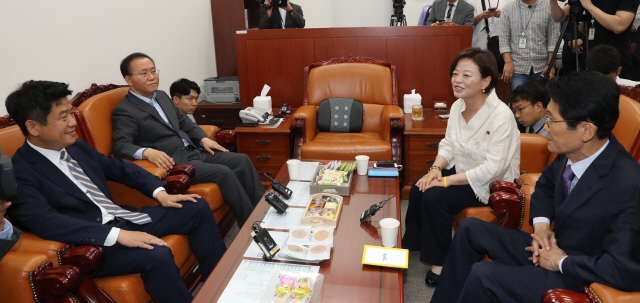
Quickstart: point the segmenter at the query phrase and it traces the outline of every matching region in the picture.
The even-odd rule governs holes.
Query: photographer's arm
[[[259,16],[259,23],[258,28],[261,29],[269,29],[270,27],[271,20],[271,16],[273,8],[272,7],[268,9],[264,7],[260,7]],[[270,5],[270,4],[272,0],[265,0],[265,5]]]
[[[292,7],[292,9],[288,12],[291,16],[294,23],[295,28],[304,28],[306,23],[304,18],[303,13],[301,6],[297,5],[296,7]]]
[[[555,22],[562,22],[564,21],[566,16],[569,14],[569,10],[570,6],[566,5],[565,7],[561,8],[556,0],[550,0],[550,10],[552,17]]]
[[[625,31],[633,21],[635,17],[635,12],[624,11],[618,10],[615,15],[611,15],[604,12],[600,9],[595,6],[590,0],[581,0],[584,9],[588,11],[598,23],[599,23],[605,28],[615,33],[615,34],[619,34]]]

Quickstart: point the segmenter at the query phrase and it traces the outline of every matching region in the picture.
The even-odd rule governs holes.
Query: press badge
[[[519,41],[519,48],[522,49],[526,48],[526,39],[525,37],[521,37]]]
[[[594,27],[590,27],[588,31],[588,39],[590,40],[594,40],[595,34],[595,29]]]
[[[494,31],[495,33],[495,28],[494,24],[489,24],[489,32],[493,33]]]

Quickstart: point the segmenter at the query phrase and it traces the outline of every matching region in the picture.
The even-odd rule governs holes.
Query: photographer
[[[305,20],[301,6],[291,3],[287,0],[287,7],[277,7],[274,14],[274,9],[276,0],[265,0],[259,12],[259,29],[273,29],[296,28],[305,28]]]
[[[630,43],[631,35],[631,25],[635,17],[638,7],[638,0],[632,0],[569,0],[570,4],[561,9],[556,0],[550,0],[550,11],[555,22],[563,22],[565,18],[569,14],[570,6],[576,5],[580,5],[593,17],[585,22],[585,38],[589,39],[589,47],[590,49],[599,45],[606,44],[614,46],[621,53],[622,77],[626,78],[625,74],[630,73],[632,64]],[[579,46],[582,41],[578,41]]]

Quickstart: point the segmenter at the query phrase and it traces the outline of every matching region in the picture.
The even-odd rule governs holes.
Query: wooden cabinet
[[[274,177],[291,156],[291,130],[292,120],[291,115],[284,115],[285,119],[278,128],[269,128],[265,125],[261,125],[256,127],[239,127],[235,128],[238,152],[246,154],[251,158],[252,162],[259,173],[264,172]],[[277,114],[278,109],[273,109]]]
[[[214,125],[221,129],[232,129],[236,127],[236,125],[240,123],[240,119],[238,114],[240,110],[240,103],[214,103],[203,101],[201,101],[194,113],[194,117],[198,125]]]
[[[447,119],[441,119],[438,115],[446,113],[442,111],[435,112],[431,109],[424,109],[424,115],[425,119],[422,121],[413,121],[410,114],[405,114],[404,143],[404,170],[404,186],[402,192],[402,199],[408,199],[410,188],[417,179],[427,173],[438,153],[438,144],[444,137],[447,125]]]

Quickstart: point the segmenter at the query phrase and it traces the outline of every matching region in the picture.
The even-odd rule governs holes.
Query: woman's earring
[[[485,93],[486,93],[486,91],[483,87],[482,92]]]

